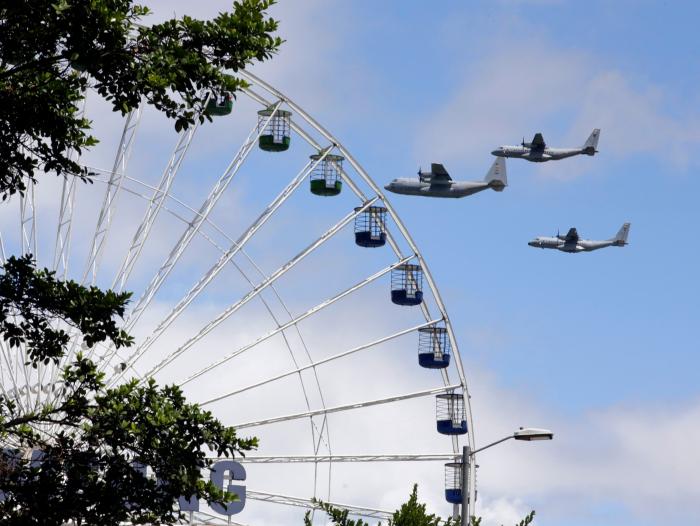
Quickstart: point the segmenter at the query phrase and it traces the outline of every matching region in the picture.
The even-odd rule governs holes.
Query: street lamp
[[[551,430],[536,428],[525,428],[521,427],[512,434],[480,448],[471,451],[469,445],[464,445],[461,466],[461,482],[462,494],[461,517],[461,526],[468,526],[470,518],[469,507],[470,509],[469,494],[469,478],[470,460],[475,454],[493,446],[511,439],[524,441],[553,440],[554,434]]]

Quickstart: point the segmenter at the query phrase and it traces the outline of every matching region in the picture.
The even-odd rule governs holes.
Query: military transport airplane
[[[571,228],[565,236],[557,234],[557,237],[538,237],[528,243],[530,247],[556,249],[564,252],[573,253],[587,251],[591,251],[612,246],[624,246],[628,244],[627,240],[631,223],[624,223],[614,238],[598,241],[580,239],[578,234],[576,228]]]
[[[459,198],[479,192],[489,188],[501,192],[507,185],[505,159],[497,157],[483,181],[454,181],[450,176],[442,164],[431,163],[431,172],[418,171],[418,179],[411,179],[405,178],[395,179],[383,188],[397,194],[453,198]]]
[[[581,148],[569,148],[567,149],[547,147],[541,133],[536,133],[531,143],[527,143],[523,140],[520,146],[502,146],[491,152],[495,156],[502,157],[521,158],[533,162],[544,162],[552,160],[557,160],[578,155],[584,154],[592,156],[597,152],[597,146],[600,133],[600,129],[595,128],[592,132],[584,144]]]

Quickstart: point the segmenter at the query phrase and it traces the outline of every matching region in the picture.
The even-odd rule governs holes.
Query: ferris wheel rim
[[[424,257],[390,201],[379,186],[374,181],[345,146],[332,134],[300,106],[286,95],[247,70],[240,70],[240,74],[253,84],[261,87],[278,100],[284,101],[290,108],[329,142],[334,145],[353,167],[357,173],[379,198],[384,204],[388,212],[420,264],[446,327],[456,359],[456,367],[462,388],[469,427],[467,440],[471,448],[475,448],[473,417],[471,407],[470,396],[457,339],[444,303]],[[297,133],[313,146],[318,147],[316,143],[297,129]],[[470,466],[470,478],[474,481],[475,469],[473,462]],[[459,449],[457,440],[453,438],[453,449],[456,455]],[[245,88],[244,92],[255,97],[249,88]],[[475,493],[475,484],[471,484],[471,492]],[[475,495],[470,496],[470,500],[474,503]],[[448,383],[447,378],[443,377],[444,383]]]

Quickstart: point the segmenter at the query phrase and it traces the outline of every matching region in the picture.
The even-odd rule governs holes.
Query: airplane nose
[[[535,240],[531,240],[533,241],[528,242],[528,245],[533,247],[537,246],[537,242]]]
[[[491,154],[495,156],[501,156],[503,152],[504,151],[500,148],[499,148],[492,151]]]
[[[391,183],[390,183],[386,185],[384,187],[385,190],[391,190]]]

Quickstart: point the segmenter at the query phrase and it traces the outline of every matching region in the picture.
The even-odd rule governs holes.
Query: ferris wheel
[[[75,337],[66,360],[80,351],[97,362],[113,386],[133,377],[180,385],[190,401],[199,403],[240,434],[260,437],[260,449],[236,461],[226,484],[244,498],[232,518],[202,503],[180,502],[194,524],[266,524],[315,508],[312,499],[322,499],[364,517],[386,519],[417,481],[423,496],[441,496],[443,516],[462,502],[461,480],[456,474],[462,444],[473,445],[472,421],[467,384],[455,335],[437,287],[424,258],[384,193],[346,147],[294,101],[250,72],[241,73],[249,85],[235,101],[229,94],[209,94],[207,109],[215,122],[174,133],[171,124],[139,107],[120,122],[107,113],[85,111],[93,119],[103,146],[79,161],[95,174],[93,184],[48,178],[2,206],[1,255],[30,253],[59,277],[133,293],[123,327],[137,338],[134,347],[117,351],[105,344],[89,348]],[[5,345],[0,343],[2,392],[27,409],[60,397],[59,368],[49,365],[33,369]],[[467,498],[476,499],[472,482]],[[110,134],[100,131],[101,118]]]

